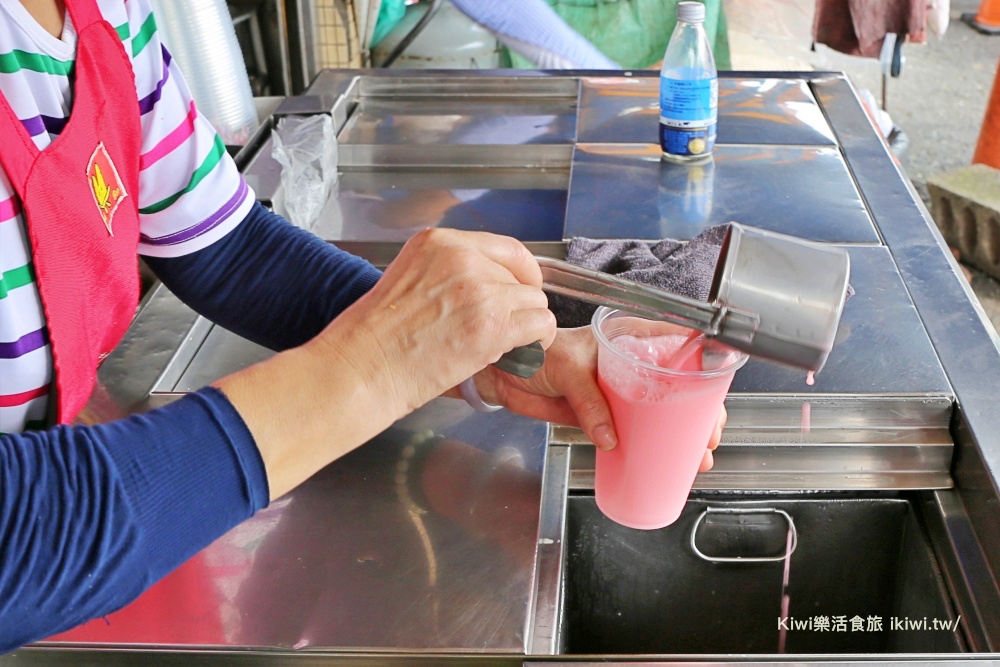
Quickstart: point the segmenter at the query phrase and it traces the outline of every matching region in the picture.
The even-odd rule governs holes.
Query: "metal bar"
[[[975,531],[957,491],[936,491],[925,495],[922,505],[922,512],[932,548],[956,609],[963,617],[962,631],[972,652],[1000,651],[996,637],[1000,637],[1000,593],[983,549],[975,537]]]
[[[578,98],[578,79],[572,76],[558,77],[518,76],[488,77],[463,75],[457,72],[443,77],[440,72],[425,71],[418,74],[409,71],[405,77],[395,73],[379,76],[363,76],[361,92],[362,97],[389,97],[394,98],[438,96],[482,97],[523,98]]]
[[[719,331],[718,308],[710,304],[681,296],[667,293],[651,287],[547,257],[536,257],[543,274],[543,287],[548,291],[598,305],[607,306],[636,314],[650,319],[667,321],[715,335]]]
[[[561,594],[564,560],[564,542],[569,466],[569,449],[565,447],[550,447],[547,452],[541,494],[541,511],[536,555],[535,578],[527,621],[525,651],[528,656],[557,655],[560,650],[558,643],[561,609]]]
[[[569,169],[572,160],[573,146],[569,144],[491,145],[433,144],[370,144],[340,143],[338,150],[339,167],[343,170],[348,169],[383,167],[435,167]]]

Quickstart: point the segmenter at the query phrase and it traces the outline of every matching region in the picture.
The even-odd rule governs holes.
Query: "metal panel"
[[[791,78],[762,78],[760,73],[734,78],[723,73],[719,80],[719,105],[718,144],[756,144],[835,145],[834,134],[805,81]],[[630,77],[581,78],[581,88],[578,139],[580,143],[656,143],[658,135],[659,109],[659,80],[655,73],[637,72]]]
[[[200,318],[161,284],[152,289],[140,306],[139,314],[116,349],[98,369],[97,385],[87,406],[77,419],[83,423],[104,423],[147,409],[150,395],[168,369],[186,367],[194,348],[184,346],[193,337],[199,345],[205,334],[204,330],[192,332]]]
[[[576,100],[561,98],[481,98],[473,97],[429,96],[422,98],[388,99],[362,97],[359,107],[349,120],[339,138],[342,143],[381,144],[484,144],[573,143],[576,130]]]
[[[880,240],[853,180],[837,148],[830,147],[751,146],[717,145],[713,159],[696,165],[680,165],[662,161],[659,146],[648,144],[577,144],[571,180],[566,229],[567,237],[660,239],[667,238],[689,240],[708,227],[734,220],[755,227],[825,242],[878,244]]]
[[[253,343],[221,327],[200,318],[200,322],[208,325],[211,329],[204,333],[204,339],[198,347],[197,354],[180,370],[174,370],[181,360],[169,367],[169,375],[157,386],[156,391],[182,393],[195,391],[229,374],[234,373],[272,356],[273,351]],[[168,383],[172,376],[176,376],[176,381],[172,384]]]
[[[315,232],[326,239],[404,241],[421,229],[432,226],[507,234],[525,241],[555,241],[562,240],[569,170],[531,169],[438,169],[431,171],[382,168],[376,171],[343,171],[335,191],[320,214]]]
[[[954,486],[949,474],[953,445],[945,429],[923,429],[910,434],[879,431],[856,431],[849,434],[858,440],[843,442],[832,433],[812,433],[804,435],[799,443],[788,442],[788,433],[767,434],[757,431],[746,433],[739,429],[727,429],[721,447],[715,451],[715,465],[711,471],[697,475],[693,488],[698,490],[779,491],[811,491],[816,489],[843,491],[891,491],[915,489],[946,489]],[[573,490],[590,490],[594,488],[595,451],[592,445],[573,445],[569,486]]]
[[[995,547],[1000,544],[1000,424],[996,383],[1000,375],[1000,339],[980,306],[925,207],[882,142],[873,140],[875,132],[846,79],[829,77],[812,84],[836,131],[845,155],[899,271],[951,383],[960,407],[960,457],[956,465],[956,484],[980,540]],[[1000,572],[1000,549],[994,548],[987,552],[994,573]]]
[[[309,649],[326,647],[524,653],[524,626],[532,588],[546,425],[508,413],[481,415],[457,399],[438,399],[322,471],[300,487],[224,535],[124,609],[75,631],[76,642],[168,646],[245,646]]]
[[[951,388],[922,323],[885,247],[848,247],[851,259],[851,284],[857,293],[846,302],[833,350],[821,373],[816,376],[815,386],[806,386],[803,371],[752,358],[737,374],[732,385],[732,392],[794,393],[807,395],[840,394],[886,395],[899,394],[951,394]]]

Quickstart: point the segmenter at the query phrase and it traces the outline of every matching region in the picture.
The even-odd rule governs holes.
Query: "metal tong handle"
[[[653,320],[666,321],[700,331],[713,338],[725,331],[727,340],[750,342],[758,324],[758,317],[731,309],[723,305],[706,303],[635,282],[552,258],[535,256],[543,274],[543,289],[596,305],[611,307]],[[544,351],[538,342],[520,347],[505,354],[494,365],[503,371],[522,377],[530,377],[544,364]]]
[[[546,257],[536,257],[543,274],[543,289],[593,304],[615,308],[653,320],[666,321],[704,332],[708,336],[717,336],[729,309],[671,293],[646,285],[575,265],[568,262]]]

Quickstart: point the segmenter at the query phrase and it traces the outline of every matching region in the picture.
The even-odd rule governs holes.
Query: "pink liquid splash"
[[[678,349],[667,360],[663,367],[668,368],[685,368],[684,364],[697,352],[701,350],[703,346],[703,341],[698,341],[702,336],[701,331],[693,330],[687,337]]]
[[[805,434],[811,432],[811,404],[808,402],[803,402],[801,409],[801,432]],[[807,372],[806,381],[806,385],[813,386],[815,383],[815,373],[811,370]]]
[[[790,596],[788,592],[790,577],[790,562],[792,549],[793,533],[790,525],[788,531],[786,538],[786,546],[782,586],[780,618],[789,618]],[[781,654],[785,653],[787,629],[782,625],[779,630],[778,647],[778,653]]]

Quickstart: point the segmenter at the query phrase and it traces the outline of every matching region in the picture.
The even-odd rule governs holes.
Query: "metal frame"
[[[727,73],[723,77],[790,77],[807,81],[830,121],[847,164],[904,281],[954,391],[955,406],[949,396],[928,396],[925,413],[895,414],[888,396],[879,428],[862,429],[840,438],[832,430],[817,437],[840,467],[825,472],[848,480],[841,488],[938,488],[917,492],[934,550],[957,609],[970,620],[966,641],[974,651],[1000,651],[1000,420],[995,387],[1000,374],[1000,343],[911,185],[882,143],[871,139],[875,135],[846,78],[834,73]],[[554,430],[544,480],[544,492],[555,499],[543,499],[535,579],[525,633],[526,664],[558,663],[588,664],[643,661],[649,664],[768,665],[799,664],[949,667],[972,663],[998,665],[997,654],[820,656],[557,656],[564,513],[558,512],[571,488],[585,488],[588,445],[570,432]],[[169,388],[212,330],[161,285],[149,295],[126,340],[100,369],[101,398],[88,405],[88,419],[104,422],[172,398]],[[189,664],[193,658],[203,664],[364,664],[520,664],[525,657],[481,652],[472,655],[435,652],[281,651],[249,648],[239,650],[103,647],[80,649],[40,645],[0,658],[0,665],[113,664]],[[569,95],[585,72],[488,72],[492,79],[479,88],[439,72],[411,73],[401,85],[398,72],[363,71],[319,73],[307,99],[294,101],[278,113],[332,113],[340,128],[349,120],[361,90],[368,95],[417,95],[432,83],[451,87],[453,93],[488,95],[501,88],[531,95],[546,88],[537,81],[557,79],[556,89]],[[766,453],[800,445],[772,431],[773,442],[729,445],[734,462],[743,456],[744,479],[721,464],[713,488],[814,488],[831,483],[831,478],[789,482],[803,471],[788,470],[785,487],[777,476],[761,476],[759,465],[768,461]],[[401,243],[342,244],[384,266],[394,257]],[[532,164],[566,164],[573,147],[537,147],[539,153],[510,159]],[[887,450],[899,467],[857,478],[849,466],[879,457],[884,463]],[[242,167],[261,157],[271,120],[236,157]],[[399,164],[427,165],[431,150],[376,155]],[[347,166],[369,160],[382,148],[372,147],[346,151]],[[296,46],[298,65],[300,85],[310,82],[304,43]],[[288,19],[302,27],[310,0],[295,0]],[[752,426],[752,409],[742,418],[735,402],[730,436],[738,442],[741,418]],[[559,257],[565,246],[557,243],[533,246],[535,254]],[[937,414],[930,429],[911,428],[931,414]],[[954,443],[954,460],[947,475],[949,443]],[[651,72],[634,72],[629,76],[656,76]]]

